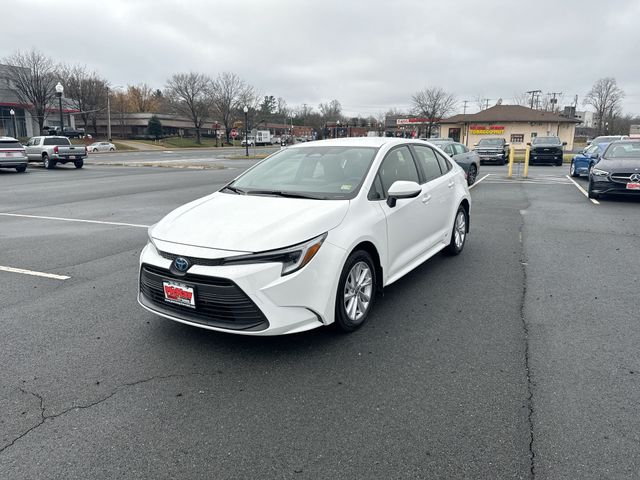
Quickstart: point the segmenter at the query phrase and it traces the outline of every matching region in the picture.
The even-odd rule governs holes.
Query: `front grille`
[[[258,331],[268,328],[269,324],[265,316],[250,298],[230,279],[189,274],[183,277],[177,277],[168,270],[144,264],[141,269],[140,280],[141,301],[151,309],[189,321],[226,329]],[[168,280],[193,286],[194,290],[196,309],[166,302],[164,298],[163,280]]]
[[[158,253],[164,258],[173,261],[178,257],[182,257],[189,261],[190,265],[215,266],[219,266],[223,264],[223,259],[211,259],[192,257],[174,254],[158,250]]]
[[[632,173],[616,173],[611,175],[611,180],[615,182],[626,184],[626,183],[630,182],[630,177],[634,174]]]

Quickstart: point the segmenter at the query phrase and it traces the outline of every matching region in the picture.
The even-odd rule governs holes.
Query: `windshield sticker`
[[[341,186],[341,190],[345,191],[344,190],[348,191],[352,189],[352,185],[343,185]]]

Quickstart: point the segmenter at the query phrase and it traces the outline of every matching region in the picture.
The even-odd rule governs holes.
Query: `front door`
[[[461,130],[460,128],[449,128],[449,132],[448,136],[456,142],[460,142],[460,138]]]

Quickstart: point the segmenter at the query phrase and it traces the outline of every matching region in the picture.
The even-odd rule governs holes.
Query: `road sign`
[[[235,138],[238,134],[238,133],[237,129],[233,128],[235,129],[232,129],[230,133],[233,138]]]

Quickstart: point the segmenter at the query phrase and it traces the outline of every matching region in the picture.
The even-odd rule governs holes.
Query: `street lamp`
[[[59,81],[55,87],[56,95],[57,97],[58,95],[59,103],[60,120],[61,128],[61,133],[59,134],[63,135],[64,133],[64,123],[62,107],[62,97],[64,90],[64,88],[60,82]]]
[[[248,107],[245,105],[243,109],[245,117],[245,142],[246,154],[247,158],[249,156],[248,147]]]
[[[338,130],[340,126],[340,122],[339,119],[336,123],[336,133],[335,138],[338,138]]]
[[[16,125],[15,112],[13,109],[10,109],[10,112],[9,112],[11,116],[14,130],[14,134],[16,138],[18,138],[17,127]]]

